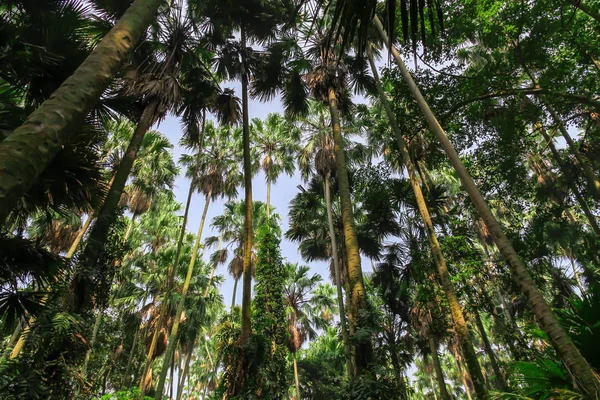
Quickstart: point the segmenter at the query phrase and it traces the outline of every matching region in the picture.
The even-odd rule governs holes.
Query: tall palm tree
[[[293,173],[295,166],[295,158],[297,150],[297,131],[292,123],[283,118],[280,114],[270,113],[264,121],[257,118],[252,119],[251,132],[251,138],[254,146],[253,149],[261,159],[261,168],[265,174],[267,187],[266,202],[266,209],[267,217],[269,217],[270,209],[271,185],[276,182],[281,173],[285,173],[289,175]]]
[[[418,88],[395,46],[394,46],[379,19],[375,15],[374,23],[382,39],[386,44],[411,92],[424,115],[431,130],[436,136],[449,159],[450,163],[456,172],[478,213],[485,223],[490,234],[502,256],[509,266],[515,282],[527,299],[541,329],[547,334],[550,341],[578,383],[588,394],[592,395],[600,393],[600,386],[590,366],[561,325],[542,293],[537,287],[530,274],[483,197],[436,117]]]
[[[0,144],[0,223],[4,223],[7,216],[17,202],[33,184],[35,179],[44,171],[73,133],[70,129],[77,121],[83,119],[97,101],[118,71],[122,63],[142,37],[146,29],[151,23],[163,0],[136,0],[127,10],[118,22],[70,77],[54,92],[52,97],[44,102],[29,116],[25,122]]]
[[[286,285],[284,295],[288,318],[288,327],[289,335],[288,346],[293,355],[293,363],[296,392],[296,399],[301,399],[297,360],[297,352],[306,340],[316,338],[316,329],[326,329],[331,321],[331,317],[335,309],[335,303],[332,290],[323,285],[321,276],[317,274],[309,275],[310,267],[297,264],[288,263],[284,265],[286,272]]]
[[[219,130],[214,136],[214,142],[204,149],[199,166],[195,168],[197,175],[196,180],[197,189],[205,195],[205,203],[189,265],[174,319],[163,364],[156,391],[156,400],[161,399],[168,368],[176,346],[178,332],[181,316],[183,312],[185,301],[192,277],[195,261],[198,253],[207,212],[211,199],[236,194],[236,188],[239,174],[237,157],[231,151],[230,144],[227,140],[230,129],[226,127]]]

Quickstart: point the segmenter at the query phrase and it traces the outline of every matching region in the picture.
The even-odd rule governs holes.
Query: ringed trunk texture
[[[252,176],[250,146],[249,117],[248,112],[248,77],[245,70],[242,76],[243,130],[243,164],[244,176],[245,198],[245,206],[246,210],[245,215],[243,257],[243,275],[242,314],[240,343],[244,344],[251,334],[251,302],[252,280],[252,261],[253,229],[252,224],[253,220],[252,211]],[[241,37],[242,47],[246,48],[246,38],[245,29],[241,29]]]
[[[98,214],[88,238],[86,246],[81,256],[80,266],[83,270],[78,271],[74,280],[75,294],[75,310],[81,310],[89,307],[93,291],[92,284],[90,278],[96,271],[98,258],[103,253],[108,233],[111,225],[115,219],[119,201],[144,137],[154,122],[157,108],[157,101],[152,100],[144,109],[132,138],[115,175],[104,202]]]
[[[430,349],[436,374],[435,373],[440,393],[441,400],[450,400],[452,399],[447,389],[439,357],[437,343],[435,339],[432,335],[429,335],[429,345]]]
[[[65,80],[59,88],[30,115],[25,122],[0,143],[0,226],[4,223],[5,219],[16,203],[27,191],[69,139],[78,123],[82,121],[100,97],[118,71],[122,63],[131,52],[154,18],[164,0],[136,0],[127,10],[122,17],[71,76]]]
[[[423,97],[402,60],[397,50],[389,42],[380,20],[375,16],[374,21],[383,39],[387,44],[404,78],[429,124],[430,128],[436,135],[449,159],[450,163],[457,173],[464,187],[480,216],[485,223],[492,237],[502,256],[507,263],[515,281],[528,300],[529,305],[535,315],[541,329],[547,334],[550,341],[560,356],[573,377],[575,385],[591,396],[600,396],[600,386],[590,366],[581,354],[557,319],[552,310],[535,284],[528,271],[503,231],[502,227],[496,219],[467,171],[450,141]]]
[[[185,303],[192,277],[195,263],[200,245],[203,229],[212,194],[210,190],[206,196],[206,200],[191,257],[183,287],[174,318],[173,325],[170,333],[161,371],[155,395],[156,400],[162,400],[164,386],[169,368],[169,365],[173,357],[177,343],[179,326]]]
[[[428,238],[432,254],[437,270],[439,279],[449,306],[457,335],[470,373],[473,378],[474,388],[478,399],[488,399],[489,395],[479,363],[475,352],[464,316],[442,252],[435,231],[416,173],[407,148],[394,114],[388,102],[380,82],[376,67],[370,49],[369,52],[369,59],[380,99],[388,117],[390,124],[398,142],[405,165]]]
[[[329,183],[330,173],[327,171],[324,181],[324,191],[326,202],[329,229],[329,233],[332,250],[332,258],[334,266],[337,294],[338,306],[339,310],[343,342],[344,344],[344,352],[346,364],[346,370],[348,378],[353,379],[352,353],[348,336],[347,325],[343,295],[341,276],[341,272],[338,255],[337,242],[334,226],[332,213],[330,187]]]
[[[331,116],[336,164],[338,177],[338,185],[340,194],[341,210],[343,224],[350,290],[351,297],[350,312],[350,334],[354,332],[358,324],[358,312],[366,307],[366,294],[364,286],[361,262],[355,227],[349,181],[340,123],[337,97],[334,89],[331,86],[328,90],[328,97]],[[371,362],[372,352],[370,341],[366,343],[359,343],[355,345],[355,359],[354,366],[356,371],[355,375],[359,375],[367,366]]]

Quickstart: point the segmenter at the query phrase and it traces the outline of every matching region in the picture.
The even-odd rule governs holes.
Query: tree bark
[[[456,151],[425,100],[394,46],[389,43],[388,38],[379,19],[375,16],[374,20],[376,26],[391,52],[404,78],[429,124],[431,130],[435,133],[452,165],[480,216],[485,223],[492,237],[502,256],[507,263],[515,281],[523,294],[525,295],[541,329],[547,334],[550,341],[561,357],[574,379],[575,385],[591,396],[600,396],[600,389],[599,384],[590,366],[581,354],[557,319],[552,310],[535,284],[528,271],[503,231],[501,226],[494,216],[459,157]]]
[[[193,353],[194,345],[196,338],[195,336],[189,349],[186,356],[185,364],[184,369],[181,376],[179,386],[178,384],[178,389],[177,400],[181,400],[181,396],[182,397],[185,384],[189,370],[189,368],[191,361]]]
[[[427,205],[420,186],[414,166],[394,114],[388,102],[380,82],[378,74],[370,48],[368,52],[371,67],[380,100],[386,112],[388,119],[400,148],[402,158],[406,167],[416,200],[419,211],[423,221],[428,238],[432,254],[437,270],[439,279],[449,306],[457,335],[459,339],[463,353],[473,380],[475,391],[478,399],[488,399],[489,395],[484,380],[463,313],[443,255],[439,244]]]
[[[139,389],[142,397],[152,385],[152,364],[154,352],[155,351],[158,340],[159,333],[162,326],[162,322],[163,316],[161,315],[158,320],[155,329],[153,333],[151,344],[147,356],[146,361],[142,375],[140,380]]]
[[[129,354],[125,372],[123,383],[123,388],[127,388],[129,385],[131,380],[130,378],[131,368],[135,351],[140,334],[140,328],[139,325],[134,336],[134,339],[130,350],[130,354]]]
[[[270,207],[271,187],[271,183],[270,170],[267,174],[266,203],[266,213],[267,219],[270,219]]]
[[[83,238],[86,232],[90,226],[92,221],[94,217],[92,213],[90,213],[87,218],[84,224],[80,229],[77,236],[76,237],[70,247],[67,253],[66,258],[68,259],[72,258],[77,249],[77,248],[79,244]]]
[[[293,362],[294,374],[296,393],[296,399],[299,400],[301,399],[300,395],[299,380],[297,362],[297,352],[293,352]]]
[[[332,214],[330,186],[329,183],[330,174],[328,171],[324,179],[324,191],[326,203],[329,229],[329,233],[332,250],[332,260],[333,260],[337,293],[338,304],[344,348],[344,352],[346,364],[346,370],[348,378],[353,379],[352,353],[348,336],[346,316],[344,303],[340,268],[338,255],[336,234],[335,232]]]
[[[8,358],[11,353],[11,351],[13,347],[17,342],[20,337],[21,331],[22,333],[23,323],[23,319],[20,319],[11,336],[4,351],[4,358]]]
[[[242,71],[242,78],[243,134],[243,163],[245,195],[245,213],[243,259],[243,280],[242,313],[240,343],[244,344],[251,334],[251,313],[252,271],[253,223],[252,210],[252,175],[250,147],[250,140],[248,106],[248,71]],[[241,39],[242,47],[245,52],[246,46],[246,33],[244,27],[241,28]]]
[[[232,298],[231,309],[231,313],[233,313],[233,310],[235,305],[237,288],[238,284],[239,278],[235,278],[233,291]]]
[[[0,227],[4,222],[7,216],[21,197],[25,194],[75,131],[76,124],[84,118],[98,100],[118,71],[122,63],[131,52],[154,18],[163,0],[136,0],[127,10],[122,17],[71,76],[64,81],[59,88],[30,115],[25,122],[0,143]]]
[[[74,279],[75,299],[75,310],[80,311],[86,309],[89,305],[93,294],[92,279],[96,272],[98,259],[104,250],[108,233],[111,225],[115,220],[120,198],[145,135],[154,122],[158,103],[156,100],[152,100],[144,109],[132,138],[121,161],[105,199],[90,233],[79,264],[79,268]]]
[[[451,397],[447,389],[438,353],[437,343],[433,335],[429,335],[428,341],[433,361],[434,366],[436,373],[436,377],[440,393],[441,399],[444,400],[451,400]]]
[[[495,375],[498,389],[504,392],[508,391],[508,386],[503,374],[499,366],[495,353],[492,348],[478,311],[474,310],[475,322],[483,343],[485,351],[489,358]]]
[[[174,354],[177,342],[180,322],[193,273],[195,263],[200,244],[204,225],[212,194],[210,190],[206,195],[205,206],[202,215],[190,261],[180,297],[174,318],[173,324],[168,341],[166,352],[164,358],[161,372],[156,390],[155,399],[161,400],[168,370],[170,361]]]
[[[351,299],[350,310],[350,335],[356,330],[358,323],[358,312],[366,307],[366,298],[359,250],[356,233],[349,182],[345,151],[342,137],[337,98],[334,87],[329,87],[328,96],[334,143],[334,150],[337,170],[338,186],[340,194],[341,210],[343,225]],[[355,375],[359,375],[368,365],[372,357],[371,343],[369,342],[355,344],[354,361]]]
[[[102,311],[98,311],[92,333],[91,339],[89,345],[89,349],[87,350],[81,372],[81,376],[85,379],[88,365],[91,354],[92,353],[94,344],[96,340],[103,313]]]
[[[126,243],[128,239],[131,234],[134,223],[137,216],[138,215],[134,213],[129,221],[127,229],[123,239],[123,242]]]

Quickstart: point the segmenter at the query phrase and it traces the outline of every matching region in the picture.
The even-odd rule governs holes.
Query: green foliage
[[[148,396],[144,396],[137,387],[133,387],[135,388],[130,388],[126,390],[119,391],[113,394],[106,394],[99,399],[104,400],[151,400],[152,398]]]

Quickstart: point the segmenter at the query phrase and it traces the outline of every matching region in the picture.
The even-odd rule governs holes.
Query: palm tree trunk
[[[87,368],[89,361],[97,335],[103,314],[103,311],[98,311],[93,329],[91,338],[89,344],[89,348],[86,352],[85,359],[82,368],[81,375],[84,379],[86,375]]]
[[[451,397],[447,390],[443,373],[438,353],[438,348],[437,343],[433,335],[429,335],[428,341],[432,357],[435,370],[441,398],[443,400],[451,400]]]
[[[93,293],[92,280],[97,264],[97,260],[104,250],[108,233],[111,225],[115,221],[118,204],[144,136],[154,122],[158,103],[157,100],[152,100],[144,109],[131,140],[115,175],[111,185],[88,238],[87,243],[81,257],[81,265],[83,270],[77,272],[74,281],[76,310],[80,311],[89,305]]]
[[[202,215],[190,261],[177,308],[169,338],[167,347],[164,358],[161,372],[156,390],[155,399],[157,400],[161,400],[167,373],[169,366],[169,361],[173,356],[176,347],[180,320],[183,313],[185,302],[191,281],[195,263],[200,244],[204,225],[212,194],[210,189],[205,198],[205,206]]]
[[[173,353],[170,364],[170,373],[169,392],[169,399],[171,400],[173,397],[173,383],[175,358],[175,354],[173,351]],[[162,395],[160,398],[162,399]]]
[[[122,17],[71,76],[65,80],[59,88],[31,114],[24,123],[10,134],[0,145],[0,226],[6,218],[17,202],[27,191],[76,130],[71,128],[81,121],[97,101],[152,21],[163,0],[136,0],[127,10]]]
[[[508,386],[500,369],[495,353],[492,348],[478,311],[475,308],[474,314],[475,318],[475,322],[483,343],[485,351],[489,358],[496,378],[498,389],[504,392],[508,390]]]
[[[338,255],[336,235],[333,222],[331,202],[330,186],[329,183],[330,173],[327,171],[324,181],[324,191],[326,203],[330,238],[332,250],[332,258],[334,266],[339,311],[344,349],[346,364],[346,371],[349,379],[353,378],[352,355],[348,335],[346,317],[344,303],[340,268]]]
[[[154,330],[150,347],[147,356],[143,372],[140,380],[139,389],[143,397],[148,390],[152,384],[152,363],[154,354],[158,340],[159,335],[162,324],[162,320],[163,316],[160,315]]]
[[[455,354],[455,358],[454,356],[456,366],[463,385],[465,389],[465,392],[467,396],[468,400],[472,400],[471,391],[466,378],[466,374],[462,367],[458,358],[457,359],[458,355]]]
[[[132,230],[137,214],[133,213],[132,217],[129,222],[128,225],[126,232],[123,239],[123,242],[126,243],[132,231]]]
[[[79,244],[83,238],[86,232],[90,226],[92,221],[94,218],[93,213],[90,213],[87,218],[84,224],[80,229],[77,235],[67,253],[66,258],[68,259],[72,258]]]
[[[374,22],[383,39],[387,44],[404,78],[429,124],[430,128],[436,135],[476,209],[488,228],[491,235],[502,256],[507,263],[515,281],[528,300],[529,305],[535,315],[540,327],[547,335],[573,377],[576,385],[592,396],[600,394],[599,384],[590,366],[581,354],[557,319],[552,310],[537,287],[503,230],[480,193],[454,148],[415,83],[395,47],[391,45],[379,19],[375,15]]]
[[[233,310],[235,305],[237,288],[239,278],[235,278],[233,292],[232,296],[231,311],[233,314]]]
[[[194,348],[196,336],[193,337],[192,343],[187,353],[184,368],[180,378],[180,383],[179,381],[178,389],[177,400],[181,400],[186,380],[188,375]]]
[[[135,351],[140,334],[140,326],[138,325],[130,351],[126,367],[123,383],[123,388],[127,388],[128,387],[130,382],[130,378],[131,368]]]
[[[296,399],[299,400],[301,399],[300,395],[299,380],[297,362],[297,352],[293,352],[293,362],[294,374],[296,393]]]
[[[252,274],[252,248],[253,244],[252,209],[252,174],[250,154],[250,140],[248,106],[248,78],[247,71],[243,71],[242,78],[243,133],[243,162],[244,176],[245,198],[245,214],[243,260],[243,279],[242,312],[240,343],[244,344],[251,334],[251,308]],[[244,27],[241,28],[241,38],[242,48],[246,49],[246,33]]]
[[[585,200],[582,196],[573,179],[569,175],[568,170],[563,160],[554,143],[553,138],[550,137],[540,122],[537,126],[539,130],[551,151],[554,159],[565,178],[569,187],[576,199],[594,232],[600,236],[600,227],[597,222],[596,217],[592,214],[590,209]]]
[[[586,4],[581,0],[565,0],[570,3],[576,8],[580,10],[595,20],[596,20],[596,22],[600,23],[600,13],[599,13]]]
[[[216,261],[211,269],[211,270],[208,281],[207,286],[205,289],[203,296],[205,298],[207,297],[213,277],[217,267],[218,267],[218,263]],[[221,248],[222,242],[222,235],[220,235],[218,241],[217,252],[219,252]]]
[[[5,348],[3,357],[6,358],[11,354],[11,351],[13,347],[17,342],[20,337],[21,331],[22,333],[23,323],[23,319],[20,319],[12,334],[6,347]]]
[[[267,174],[267,183],[266,202],[266,213],[267,219],[270,219],[270,204],[271,190],[271,186],[272,182],[271,181],[270,170]]]
[[[472,376],[476,393],[479,399],[487,399],[489,396],[479,364],[457,295],[438,241],[428,208],[419,183],[415,169],[393,112],[381,85],[372,54],[369,48],[368,52],[369,60],[379,96],[401,151],[401,156],[404,161],[414,193],[420,214],[422,218],[428,238],[432,254],[437,270],[439,279],[449,306],[459,341],[470,372]]]
[[[355,227],[346,159],[343,143],[337,99],[334,87],[329,87],[328,92],[328,97],[331,116],[337,172],[338,186],[340,194],[341,210],[343,225],[351,297],[350,312],[350,333],[352,334],[357,328],[359,311],[366,307],[366,294],[364,286],[361,262]],[[372,352],[370,340],[363,343],[355,344],[354,365],[358,376],[371,360]]]
[[[572,139],[556,111],[549,105],[545,103],[545,107],[549,112],[554,122],[557,126],[563,137],[567,143],[569,150],[574,156],[585,175],[591,194],[598,200],[600,200],[600,182],[596,176],[587,158],[581,154],[576,143]]]
[[[11,352],[9,358],[14,359],[19,355],[25,344],[31,330],[36,320],[34,316],[31,316],[25,327],[21,331],[20,337]]]

